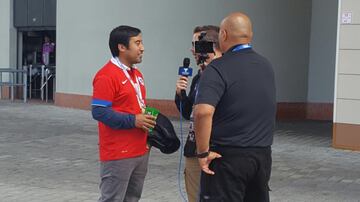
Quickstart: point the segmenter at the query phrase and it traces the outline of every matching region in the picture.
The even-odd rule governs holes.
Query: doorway
[[[39,99],[49,101],[54,101],[53,97],[55,89],[56,63],[56,30],[47,31],[22,31],[18,34],[21,36],[22,40],[18,41],[21,43],[22,50],[19,50],[22,59],[21,62],[21,66],[27,67],[28,71],[28,99]]]

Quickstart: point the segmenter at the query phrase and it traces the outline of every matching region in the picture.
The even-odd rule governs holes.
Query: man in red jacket
[[[109,45],[113,58],[98,71],[93,80],[93,89],[92,112],[93,118],[99,121],[99,149],[101,165],[100,166],[100,174],[101,180],[100,187],[101,193],[100,202],[111,201],[138,201],[141,196],[144,181],[147,170],[149,154],[147,144],[148,129],[155,126],[155,117],[144,114],[146,93],[144,80],[142,75],[135,64],[141,63],[144,49],[141,32],[139,29],[128,26],[119,26],[110,32]]]

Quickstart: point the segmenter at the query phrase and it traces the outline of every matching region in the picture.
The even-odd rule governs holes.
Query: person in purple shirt
[[[51,42],[50,43],[50,38],[47,36],[45,36],[44,39],[44,43],[42,47],[42,61],[44,65],[48,65],[49,63],[49,57],[50,53],[54,51],[55,43]]]

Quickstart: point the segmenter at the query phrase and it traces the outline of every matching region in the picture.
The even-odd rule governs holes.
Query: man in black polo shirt
[[[250,44],[253,35],[251,21],[247,16],[241,13],[233,13],[226,17],[221,23],[219,36],[220,48],[224,55],[220,58],[212,61],[205,70],[201,78],[196,98],[194,111],[197,148],[197,155],[202,172],[201,181],[201,201],[224,201],[228,202],[235,201],[264,202],[269,201],[268,185],[271,171],[271,147],[272,143],[276,109],[274,72],[268,60],[254,51]]]

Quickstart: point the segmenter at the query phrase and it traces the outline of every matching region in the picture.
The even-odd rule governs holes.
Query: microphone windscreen
[[[183,63],[183,67],[189,67],[190,63],[190,59],[188,58],[184,58]]]

